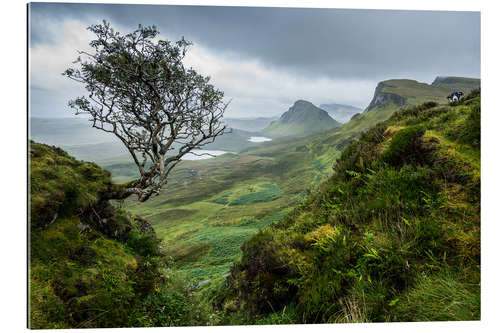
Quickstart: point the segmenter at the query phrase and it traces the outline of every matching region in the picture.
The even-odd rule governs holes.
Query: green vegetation
[[[165,240],[165,253],[175,261],[177,270],[186,274],[196,282],[209,279],[216,279],[229,272],[230,265],[241,255],[240,247],[242,243],[266,226],[282,217],[290,210],[285,208],[293,205],[294,199],[284,197],[282,191],[276,184],[263,181],[254,183],[248,181],[240,183],[227,181],[225,177],[232,175],[225,172],[218,174],[215,170],[200,169],[195,178],[186,174],[187,179],[179,183],[174,183],[167,194],[152,199],[147,203],[128,206],[128,209],[145,217],[152,222],[159,236]],[[184,195],[185,191],[196,191],[209,188],[206,193],[201,193],[206,199],[193,199]],[[230,158],[226,162],[233,164],[241,161]],[[221,191],[216,195],[210,197],[209,192]],[[206,175],[214,171],[210,178]],[[246,176],[241,174],[242,179]]]
[[[239,240],[249,238],[259,230],[267,219],[293,208],[333,173],[332,166],[343,150],[365,130],[390,117],[397,108],[393,103],[384,107],[380,106],[349,122],[341,128],[303,138],[283,137],[245,150],[237,155],[224,155],[210,160],[182,162],[174,173],[167,190],[143,204],[137,204],[132,200],[124,202],[127,209],[148,219],[153,225],[158,234],[167,244],[166,251],[177,263],[177,269],[187,274],[196,281],[216,278],[228,273],[233,259],[241,256],[240,243],[229,241],[233,234]],[[220,261],[211,251],[217,241],[217,234],[221,237],[220,245],[228,246],[227,253],[232,253],[225,262],[219,265]],[[214,238],[204,238],[206,233],[214,233]],[[275,185],[267,190],[261,186],[265,184]],[[252,203],[245,200],[260,201]],[[277,195],[273,198],[274,190]]]
[[[415,106],[427,102],[435,102],[441,104],[448,104],[446,97],[453,91],[462,90],[467,94],[473,90],[480,87],[480,80],[478,79],[455,77],[437,77],[431,85],[413,80],[401,79],[388,80],[380,82],[376,90],[376,95],[391,94],[394,101],[394,96],[398,96],[405,101],[405,105]],[[376,97],[371,106],[382,102],[383,98],[377,101]]]
[[[34,143],[30,146],[31,192],[30,324],[32,328],[251,324],[441,320],[478,320],[480,311],[479,292],[480,94],[477,90],[461,102],[443,105],[432,102],[413,107],[400,107],[396,100],[389,100],[357,116],[340,128],[306,137],[284,137],[246,148],[238,154],[229,154],[203,161],[183,161],[175,168],[165,191],[142,204],[130,199],[110,205],[109,198],[124,188],[112,182],[108,172],[91,163],[77,161],[60,149]],[[109,165],[114,180],[127,181],[134,177],[126,160],[113,160]]]
[[[274,184],[262,184],[258,190],[247,194],[242,195],[235,199],[228,204],[231,206],[238,205],[242,205],[261,202],[265,202],[272,201],[278,199],[282,197],[282,193],[280,189]]]
[[[399,321],[437,321],[466,320],[478,320],[480,317],[480,289],[478,284],[472,284],[461,281],[460,276],[454,276],[447,272],[428,277],[422,276],[418,277],[414,287],[398,302],[394,312],[394,320]]]
[[[282,197],[282,191],[275,184],[271,183],[265,183],[256,185],[248,186],[245,192],[250,192],[245,194],[242,194],[236,197],[232,192],[227,192],[211,201],[219,204],[232,206],[239,205],[243,205],[255,203],[272,201],[278,199]]]
[[[108,172],[91,163],[79,162],[60,149],[30,142],[30,217],[29,324],[30,328],[65,328],[187,325],[209,320],[208,314],[192,294],[189,280],[167,269],[167,261],[161,251],[160,242],[150,224],[141,218],[109,205],[107,196],[122,188],[112,183]]]
[[[460,320],[480,320],[480,158],[479,143],[480,95],[474,91],[463,101],[447,106],[438,106],[433,103],[397,111],[389,119],[368,130],[346,148],[334,165],[335,173],[287,216],[265,228],[244,244],[242,257],[232,268],[228,288],[218,295],[216,303],[224,314],[223,322],[228,324],[247,323],[301,323]]]
[[[315,106],[311,102],[300,100],[295,102],[293,106],[278,119],[279,120],[274,121],[261,131],[265,135],[274,137],[285,136],[302,136],[312,134],[312,133],[324,131],[341,126],[341,124],[329,116],[327,112]]]
[[[305,196],[309,187],[316,186],[332,172],[326,165],[331,165],[331,158],[318,159],[319,155],[308,148],[297,150],[296,139],[279,139],[262,146],[237,155],[230,155],[202,161],[183,161],[176,170],[167,190],[157,197],[151,198],[148,202],[139,204],[130,199],[125,202],[126,209],[147,218],[153,225],[158,234],[166,243],[165,251],[176,263],[176,269],[184,273],[197,282],[209,279],[217,279],[228,273],[232,262],[241,256],[240,245],[263,228],[285,214]],[[318,168],[311,168],[314,160]],[[205,289],[214,284],[202,285]]]

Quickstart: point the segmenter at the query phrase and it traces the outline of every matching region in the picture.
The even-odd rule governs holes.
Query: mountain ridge
[[[364,112],[368,112],[373,109],[379,107],[384,107],[392,103],[397,107],[406,106],[404,105],[412,106],[429,101],[434,101],[440,104],[445,104],[448,102],[446,98],[450,92],[458,90],[463,90],[466,95],[472,90],[480,88],[480,79],[463,77],[459,77],[437,76],[431,84],[424,83],[416,80],[406,79],[390,79],[379,82],[375,90],[374,95],[370,103]]]
[[[340,127],[342,125],[330,116],[326,111],[305,100],[297,100],[286,112],[281,115],[279,119],[274,121],[261,131],[265,135],[277,137],[278,136],[302,136],[331,129],[336,127]]]

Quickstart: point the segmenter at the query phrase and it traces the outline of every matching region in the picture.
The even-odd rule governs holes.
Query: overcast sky
[[[151,5],[57,4],[31,3],[30,8],[30,116],[45,117],[72,117],[72,112],[67,106],[68,100],[85,93],[82,87],[61,75],[77,56],[76,51],[88,49],[93,36],[86,28],[105,19],[117,30],[130,33],[139,24],[157,26],[163,39],[177,40],[182,36],[194,43],[185,62],[201,73],[210,76],[214,85],[225,92],[225,96],[233,101],[225,116],[233,117],[275,116],[285,112],[295,100],[304,99],[316,104],[334,103],[347,104],[363,108],[368,106],[378,81],[394,78],[408,78],[429,83],[437,76],[463,76],[480,78],[480,12],[406,11],[230,7],[218,7]]]

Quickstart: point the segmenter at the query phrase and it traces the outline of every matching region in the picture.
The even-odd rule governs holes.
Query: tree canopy
[[[229,103],[223,100],[224,93],[210,84],[210,78],[198,74],[194,69],[185,67],[183,61],[191,43],[183,38],[175,42],[157,39],[159,32],[155,26],[146,27],[139,25],[138,29],[128,34],[124,35],[114,30],[107,21],[101,24],[93,25],[88,28],[98,37],[90,42],[92,52],[78,51],[79,55],[75,62],[78,68],[69,68],[62,74],[84,85],[89,94],[70,101],[69,106],[76,110],[76,114],[88,114],[93,127],[106,132],[112,133],[125,145],[140,173],[140,177],[128,184],[124,196],[137,193],[139,201],[145,201],[167,184],[167,177],[185,154],[212,142],[227,130],[221,119]]]

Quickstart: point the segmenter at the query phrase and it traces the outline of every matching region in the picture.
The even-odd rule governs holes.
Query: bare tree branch
[[[137,194],[140,201],[146,200],[166,186],[170,172],[180,161],[184,155],[202,147],[226,132],[226,127],[221,120],[229,102],[223,102],[224,93],[209,83],[209,78],[201,76],[191,68],[185,68],[182,62],[191,43],[183,39],[176,42],[161,40],[154,42],[155,38],[159,33],[156,27],[144,27],[140,25],[137,30],[125,35],[115,32],[107,22],[87,28],[95,34],[97,38],[89,43],[95,52],[79,51],[77,60],[78,68],[69,68],[62,74],[77,82],[84,84],[89,94],[70,101],[69,106],[76,110],[76,114],[88,114],[94,128],[113,134],[125,145],[140,173],[140,177],[128,185],[125,194]]]

